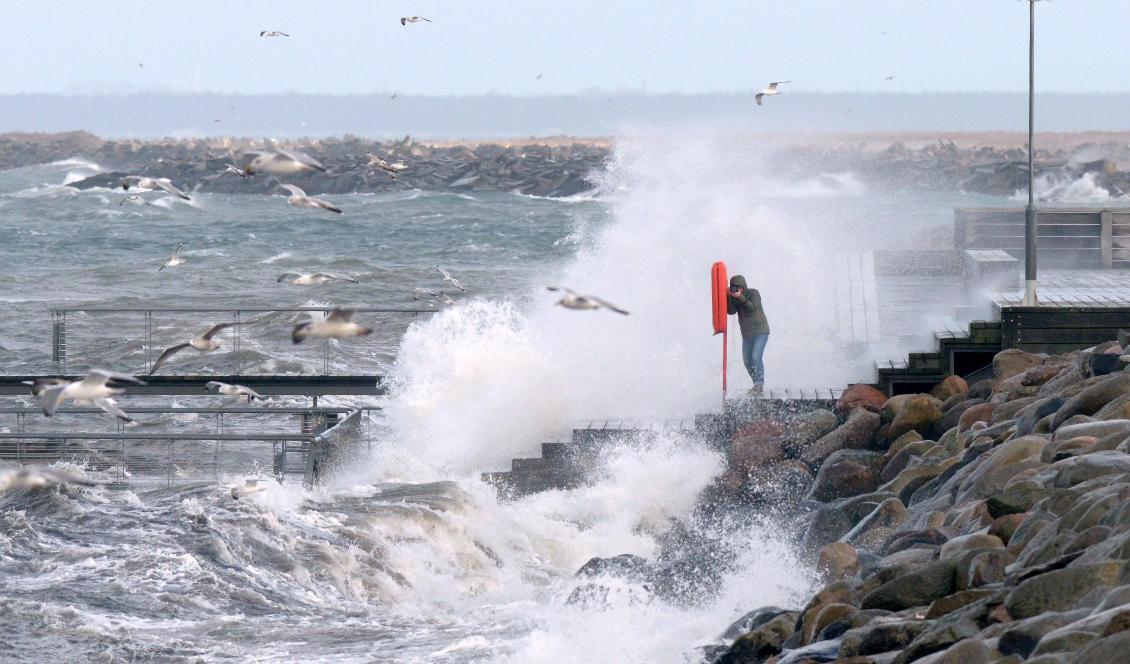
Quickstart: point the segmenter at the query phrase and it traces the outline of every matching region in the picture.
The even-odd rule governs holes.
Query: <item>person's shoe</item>
[[[763,385],[759,384],[755,384],[749,391],[749,396],[762,396],[764,391],[763,389]]]

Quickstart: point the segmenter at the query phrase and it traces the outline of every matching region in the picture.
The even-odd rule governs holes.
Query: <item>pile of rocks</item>
[[[227,163],[242,164],[247,151],[282,147],[306,152],[327,166],[327,172],[298,175],[287,180],[313,193],[379,192],[412,189],[435,191],[511,191],[540,196],[568,196],[594,189],[590,176],[603,168],[612,155],[609,142],[596,140],[533,139],[508,143],[428,144],[407,137],[397,141],[376,141],[352,137],[304,140],[281,144],[249,139],[219,139],[103,140],[84,131],[59,134],[0,134],[0,169],[32,165],[81,156],[112,170],[75,186],[115,186],[125,174],[167,177],[183,189],[230,193],[264,193],[275,183],[265,178],[241,178],[222,174]],[[861,146],[830,145],[819,141],[806,143],[786,142],[766,155],[770,169],[800,179],[824,176],[829,188],[843,186],[827,173],[850,172],[872,189],[961,191],[1008,196],[1027,186],[1027,154],[1020,148],[959,147],[949,140],[913,149],[897,141],[879,151]],[[1130,173],[1119,169],[1130,157],[1130,147],[1114,143],[1077,145],[1070,149],[1037,152],[1036,174],[1047,177],[1051,193],[1086,174],[1115,197],[1130,191]],[[368,165],[368,151],[391,162],[402,161],[408,168],[395,178]]]
[[[737,500],[781,499],[780,477],[807,485],[796,507],[805,512],[801,544],[822,574],[823,587],[802,606],[757,608],[728,630],[732,643],[711,649],[707,660],[725,664],[752,662],[913,662],[976,664],[983,662],[1130,662],[1130,422],[1129,337],[1082,351],[1054,357],[1009,349],[995,356],[992,378],[970,386],[951,376],[929,393],[888,397],[863,384],[846,390],[835,411],[810,415],[811,430],[801,436],[773,421],[750,422],[731,441],[731,470],[724,482]],[[835,428],[813,440],[810,435],[831,424]]]

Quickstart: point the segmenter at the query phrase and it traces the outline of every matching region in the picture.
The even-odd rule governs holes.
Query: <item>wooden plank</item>
[[[1100,248],[1103,266],[1106,268],[1112,268],[1112,212],[1105,210],[1101,213],[1100,242]]]
[[[1107,341],[1117,339],[1118,327],[1111,328],[1020,328],[1018,334],[1018,342],[1021,346],[1031,343],[1057,343],[1062,344],[1077,343],[1084,347]]]
[[[1055,224],[1051,225],[1041,224],[1038,228],[1038,237],[1099,237],[1101,230],[1100,225]],[[995,224],[974,226],[966,230],[968,237],[976,241],[976,238],[991,237],[1024,237],[1025,228],[1024,224]]]
[[[1007,312],[1013,324],[1020,328],[1107,328],[1130,327],[1130,309],[1125,307],[1089,308],[1064,308],[1042,307],[1043,311],[1023,311],[1015,306],[1002,311],[1002,318]]]

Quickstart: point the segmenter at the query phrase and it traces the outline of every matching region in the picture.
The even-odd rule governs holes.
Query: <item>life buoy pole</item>
[[[711,271],[712,321],[714,335],[723,334],[722,355],[722,398],[724,407],[727,394],[728,340],[728,281],[726,265],[721,260],[713,264]]]

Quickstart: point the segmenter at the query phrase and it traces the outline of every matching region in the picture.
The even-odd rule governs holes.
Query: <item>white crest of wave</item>
[[[262,264],[272,264],[292,257],[292,253],[288,251],[285,251],[270,257],[259,262]]]
[[[396,442],[410,457],[426,460],[430,470],[442,469],[460,476],[517,457],[566,424],[569,409],[561,397],[566,376],[551,364],[545,350],[529,327],[526,320],[512,304],[470,300],[411,327],[402,341],[397,358],[392,387],[394,394],[387,411],[399,438]]]
[[[1036,196],[1040,201],[1071,203],[1091,203],[1108,201],[1112,199],[1111,192],[1099,184],[1095,173],[1085,173],[1077,178],[1066,177],[1052,174],[1039,175],[1035,179],[1035,188]],[[1027,189],[1019,189],[1012,196],[1013,200],[1022,201],[1027,199]]]

